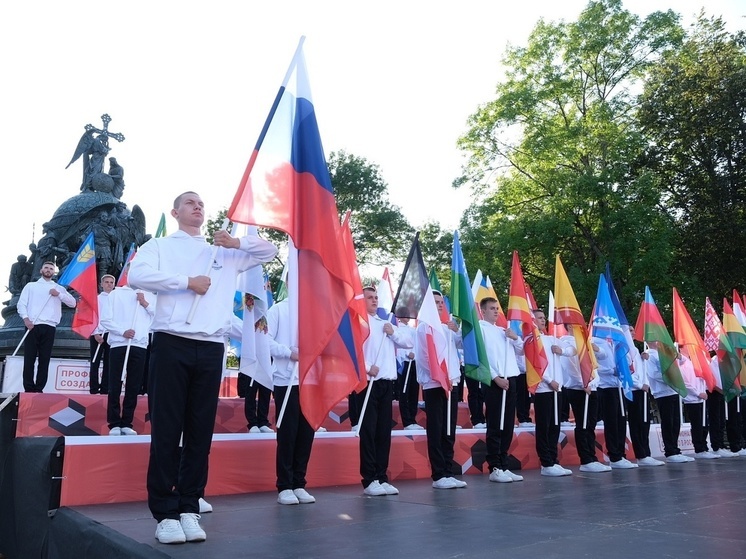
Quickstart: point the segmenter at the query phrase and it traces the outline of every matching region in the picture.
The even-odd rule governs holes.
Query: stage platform
[[[746,515],[746,494],[743,490],[746,458],[732,458],[595,474],[574,473],[571,477],[545,478],[536,469],[523,472],[525,482],[506,484],[489,483],[487,475],[464,476],[469,485],[465,490],[433,490],[428,479],[397,482],[401,495],[390,497],[365,497],[360,486],[308,488],[318,501],[313,505],[278,506],[275,492],[214,497],[210,499],[216,511],[201,517],[208,539],[203,543],[166,546],[154,540],[155,523],[144,502],[60,508],[50,524],[49,543],[50,557],[75,559],[101,557],[184,558],[224,557],[377,559],[384,557],[551,559],[573,557],[602,557],[606,559],[673,557],[712,557],[732,559],[742,558],[746,537],[740,522]],[[141,483],[124,474],[119,483]]]

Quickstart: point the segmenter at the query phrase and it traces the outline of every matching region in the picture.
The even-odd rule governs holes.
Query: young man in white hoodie
[[[199,498],[203,494],[223,368],[225,338],[230,329],[237,275],[241,272],[272,259],[278,251],[274,245],[255,236],[235,238],[222,229],[214,234],[214,247],[208,244],[200,232],[205,218],[203,201],[198,194],[188,191],[175,198],[171,214],[178,222],[179,230],[168,237],[152,239],[140,248],[132,262],[128,278],[131,288],[158,293],[158,302],[152,328],[154,333],[151,348],[148,395],[151,426],[151,441],[147,483],[149,509],[158,523],[156,537],[160,542],[169,544],[204,541],[207,536],[199,524]],[[183,452],[178,451],[183,432]]]
[[[458,411],[457,391],[461,376],[458,352],[458,347],[461,343],[461,330],[452,319],[440,326],[448,343],[447,360],[447,368],[451,388],[449,396],[437,381],[433,380],[429,366],[427,335],[427,325],[423,323],[418,324],[415,348],[415,358],[417,362],[417,378],[422,387],[426,416],[426,431],[429,457],[434,489],[451,489],[467,487],[467,483],[454,477],[457,472],[457,466],[454,460],[455,430]],[[441,293],[433,290],[436,305],[439,315],[445,314],[445,303]],[[447,416],[449,403],[451,408],[450,431],[447,427]]]
[[[497,298],[485,297],[480,302],[483,319],[479,321],[487,354],[492,382],[484,388],[484,399],[486,407],[486,443],[487,451],[486,458],[490,471],[489,479],[491,482],[506,483],[523,480],[523,476],[512,473],[508,467],[508,453],[513,439],[517,389],[516,380],[520,373],[517,363],[517,354],[523,354],[523,341],[511,330],[496,326],[499,310]],[[503,398],[505,400],[503,413]]]

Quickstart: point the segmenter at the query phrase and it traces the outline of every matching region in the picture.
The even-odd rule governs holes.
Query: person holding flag
[[[144,373],[150,329],[155,313],[156,294],[133,290],[130,286],[120,286],[107,296],[101,309],[101,326],[109,333],[110,355],[110,373],[108,390],[107,417],[109,435],[137,435],[133,428],[133,420]],[[124,382],[124,398],[120,407],[120,399]]]
[[[414,350],[416,330],[409,325],[410,317],[406,315],[408,311],[404,308],[397,311],[397,318],[399,331],[408,338],[409,345],[408,349],[397,349],[397,357],[401,370],[399,374],[399,407],[403,430],[425,430],[416,421],[416,416],[419,409],[419,385],[417,381],[417,367]]]
[[[188,191],[176,196],[171,213],[180,229],[168,237],[151,239],[141,247],[131,264],[128,279],[131,288],[158,293],[158,303],[154,317],[148,392],[151,427],[150,457],[147,478],[148,502],[150,510],[157,522],[156,537],[159,542],[171,544],[204,541],[207,536],[199,524],[199,499],[203,494],[221,383],[226,337],[230,329],[237,274],[252,267],[271,260],[278,250],[272,243],[255,237],[234,238],[222,228],[213,235],[214,243],[211,247],[200,233],[205,217],[203,200],[196,192]],[[183,452],[178,451],[183,433]]]
[[[56,272],[56,266],[52,261],[42,263],[38,281],[27,283],[21,292],[17,306],[17,311],[27,329],[24,344],[23,385],[26,392],[42,393],[48,379],[48,370],[57,326],[61,320],[63,304],[71,308],[76,308],[76,300],[67,290],[52,279]],[[34,367],[38,356],[38,365],[34,376]]]
[[[395,495],[399,493],[398,489],[389,483],[387,473],[391,443],[392,405],[394,386],[397,380],[396,353],[397,348],[407,349],[412,347],[410,339],[389,321],[378,316],[379,300],[377,290],[373,287],[365,287],[363,290],[371,333],[364,342],[363,347],[366,371],[370,385],[358,428],[360,440],[360,471],[365,494],[371,496]]]
[[[109,382],[109,354],[110,346],[108,342],[108,334],[105,329],[101,325],[99,316],[99,324],[93,332],[89,339],[90,343],[90,363],[89,374],[90,378],[89,391],[92,394],[107,394]],[[104,274],[101,278],[100,283],[101,291],[97,297],[99,312],[105,307],[107,298],[114,288],[116,279],[111,274]],[[102,363],[103,369],[100,382],[98,372]]]
[[[486,406],[486,443],[487,451],[486,458],[490,471],[489,482],[508,483],[516,481],[523,481],[523,476],[512,473],[508,467],[508,454],[513,438],[516,401],[516,380],[519,374],[516,355],[523,354],[523,340],[508,328],[497,326],[499,308],[497,299],[487,296],[480,300],[480,308],[483,319],[479,321],[487,355],[492,382],[484,387],[484,399]]]
[[[705,379],[695,373],[694,365],[690,357],[681,351],[677,362],[688,392],[684,398],[684,410],[689,420],[691,436],[696,459],[719,459],[720,455],[710,451],[707,440],[708,432],[708,427],[706,411],[707,388]]]

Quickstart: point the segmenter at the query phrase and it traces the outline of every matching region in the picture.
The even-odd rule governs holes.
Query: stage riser
[[[137,436],[110,442],[105,438],[67,437],[61,499],[63,506],[138,501],[146,500],[145,484],[150,438]],[[275,457],[276,443],[274,434],[248,435],[218,435],[213,442],[206,495],[240,494],[275,490]],[[359,467],[359,440],[349,433],[327,433],[316,435],[307,474],[308,488],[360,484]],[[399,480],[416,479],[431,480],[425,432],[414,434],[395,432],[392,439],[389,469],[389,476],[393,483]],[[456,436],[455,459],[465,475],[486,475],[484,430],[465,430]],[[539,468],[535,448],[533,430],[518,428],[509,453],[521,462],[522,469]],[[567,467],[579,465],[572,427],[562,430],[558,452],[560,462]],[[662,454],[662,443],[658,425],[652,425],[650,439],[652,455],[659,458]],[[688,426],[683,425],[679,444],[683,451],[693,451]],[[597,431],[597,457],[603,461],[603,430]],[[627,458],[634,459],[630,444],[627,440]]]

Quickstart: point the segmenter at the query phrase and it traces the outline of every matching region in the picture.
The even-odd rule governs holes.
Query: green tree
[[[746,285],[746,261],[737,255],[738,248],[746,245],[746,37],[743,32],[734,35],[726,32],[721,18],[707,18],[701,13],[680,50],[669,52],[647,81],[641,100],[640,121],[649,138],[646,165],[655,171],[677,230],[675,246],[675,269],[680,280],[677,286],[683,297],[689,295],[688,307],[693,316],[701,316],[705,296],[710,296],[715,305],[735,287],[742,291]]]
[[[365,158],[339,151],[330,153],[328,164],[338,209],[341,219],[347,211],[351,211],[351,229],[359,262],[385,265],[405,258],[410,246],[413,229],[398,207],[392,204],[388,198],[388,186],[382,177],[378,165],[368,162]]]
[[[553,286],[555,254],[560,254],[582,307],[587,314],[595,297],[599,274],[609,260],[625,309],[639,304],[646,283],[670,285],[668,278],[671,256],[665,248],[670,237],[671,220],[660,206],[653,176],[637,163],[646,145],[635,118],[635,93],[663,53],[681,43],[683,31],[674,12],[656,12],[643,19],[622,8],[621,0],[591,1],[575,23],[538,21],[525,47],[510,47],[505,55],[506,79],[498,85],[496,98],[482,106],[468,119],[469,130],[457,143],[470,157],[454,186],[471,185],[482,198],[464,216],[461,227],[465,256],[471,267],[479,267],[493,278],[493,284],[509,282],[511,252],[518,249],[526,278],[542,305]]]

